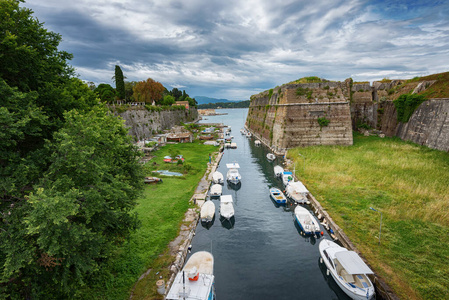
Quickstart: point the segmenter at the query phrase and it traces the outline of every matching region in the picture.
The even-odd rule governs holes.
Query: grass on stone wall
[[[216,155],[217,147],[202,144],[195,141],[194,143],[174,144],[165,146],[151,154],[156,156],[146,164],[146,176],[156,176],[151,171],[157,169],[167,169],[186,174],[181,177],[158,176],[163,178],[163,183],[146,185],[144,192],[138,201],[135,211],[140,222],[140,226],[117,252],[115,258],[111,260],[107,268],[98,276],[94,279],[95,285],[83,291],[80,299],[128,299],[131,289],[143,273],[151,267],[152,271],[136,286],[133,299],[144,299],[151,296],[152,292],[157,295],[155,284],[160,275],[164,275],[166,281],[168,276],[168,266],[171,262],[170,257],[166,252],[168,243],[177,236],[185,213],[190,206],[189,201],[205,171],[209,160],[209,153]],[[177,151],[184,156],[185,165],[163,163],[163,157]],[[190,166],[186,171],[186,164]],[[146,299],[159,299],[152,297]],[[163,271],[157,275],[157,271]]]
[[[353,146],[328,146],[290,149],[287,156],[294,159],[298,176],[354,243],[373,268],[395,291],[401,299],[447,299],[449,289],[449,153],[430,149],[393,138],[365,137],[355,133]],[[369,209],[371,206],[383,213],[381,244],[378,244],[380,214]],[[303,158],[298,153],[305,157],[305,164]]]

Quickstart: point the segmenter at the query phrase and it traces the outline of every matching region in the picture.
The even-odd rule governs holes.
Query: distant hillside
[[[219,103],[234,102],[226,99],[220,99],[212,98],[204,96],[194,96],[195,99],[198,104],[198,105],[212,103]]]
[[[226,102],[210,103],[199,105],[198,106],[199,109],[207,109],[226,108],[248,108],[250,104],[250,101],[248,100],[244,100],[246,101],[230,101]]]

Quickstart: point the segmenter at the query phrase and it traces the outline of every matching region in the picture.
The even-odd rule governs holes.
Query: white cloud
[[[65,50],[75,55],[73,63],[82,79],[90,81],[110,83],[115,64],[119,64],[129,80],[144,80],[149,77],[161,82],[168,88],[181,88],[192,89],[198,95],[226,97],[233,99],[248,99],[251,93],[256,93],[304,76],[315,75],[334,80],[343,80],[350,76],[358,80],[379,80],[384,77],[397,78],[408,78],[429,73],[448,71],[449,23],[446,17],[449,13],[449,3],[443,3],[409,11],[406,6],[384,6],[359,0],[337,1],[276,0],[220,1],[191,0],[187,2],[178,0],[158,0],[148,1],[126,0],[71,1],[67,0],[42,0],[23,4],[34,9],[36,15],[48,28],[63,35]]]

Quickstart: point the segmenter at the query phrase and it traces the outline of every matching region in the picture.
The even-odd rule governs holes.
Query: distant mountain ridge
[[[198,104],[199,105],[203,104],[216,103],[223,103],[230,102],[234,102],[236,101],[232,101],[225,99],[220,99],[203,96],[196,96],[194,97]]]

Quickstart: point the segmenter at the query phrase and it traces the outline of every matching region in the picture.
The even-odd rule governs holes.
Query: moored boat
[[[166,298],[168,300],[211,300],[215,299],[214,278],[213,271],[214,259],[211,253],[204,251],[200,251],[193,254],[189,259],[182,270],[177,274],[169,291]]]
[[[270,188],[270,195],[273,200],[278,204],[284,204],[288,201],[287,200],[285,196],[282,192],[282,191],[276,188]]]
[[[222,195],[222,185],[218,184],[213,184],[211,187],[210,192],[210,196],[213,197],[218,197]]]
[[[213,173],[212,178],[213,183],[223,184],[224,182],[224,178],[222,174],[223,173],[221,173],[217,171]]]
[[[275,166],[274,167],[274,172],[276,177],[281,177],[283,172],[284,172],[284,170],[281,166],[277,165]]]
[[[272,161],[276,159],[276,156],[272,153],[268,153],[266,156],[269,161]]]
[[[321,234],[319,223],[307,209],[301,206],[297,206],[295,209],[294,214],[295,212],[295,218],[302,231],[307,235],[312,235],[317,234],[315,235],[320,236],[320,232]]]
[[[215,205],[211,200],[204,202],[202,206],[201,205],[200,216],[202,222],[210,222],[213,220],[215,213]]]
[[[228,182],[232,183],[233,184],[239,184],[241,179],[241,175],[240,175],[238,170],[240,167],[238,163],[229,163],[227,164],[226,165],[228,169],[229,169],[226,176]]]
[[[307,196],[309,192],[302,182],[298,181],[292,182],[294,181],[290,181],[286,186],[286,187],[285,191],[287,196],[291,198],[294,202],[302,204],[307,203]]]
[[[334,242],[323,238],[319,245],[319,249],[321,257],[321,262],[324,262],[338,286],[352,299],[361,300],[374,299],[375,295],[374,286],[366,274],[375,274],[365,263],[356,252],[347,250],[346,248],[340,246]]]
[[[286,185],[291,181],[293,181],[293,173],[289,171],[284,171],[281,178],[284,185],[284,186],[288,186]]]
[[[259,140],[255,140],[255,144],[256,146],[260,146],[261,145],[261,141]]]
[[[160,178],[156,177],[145,177],[144,179],[144,183],[148,184],[153,183],[161,183],[164,181]]]
[[[233,217],[235,212],[234,209],[233,204],[233,200],[231,195],[222,195],[220,198],[220,215],[224,218],[228,220],[232,218]]]

